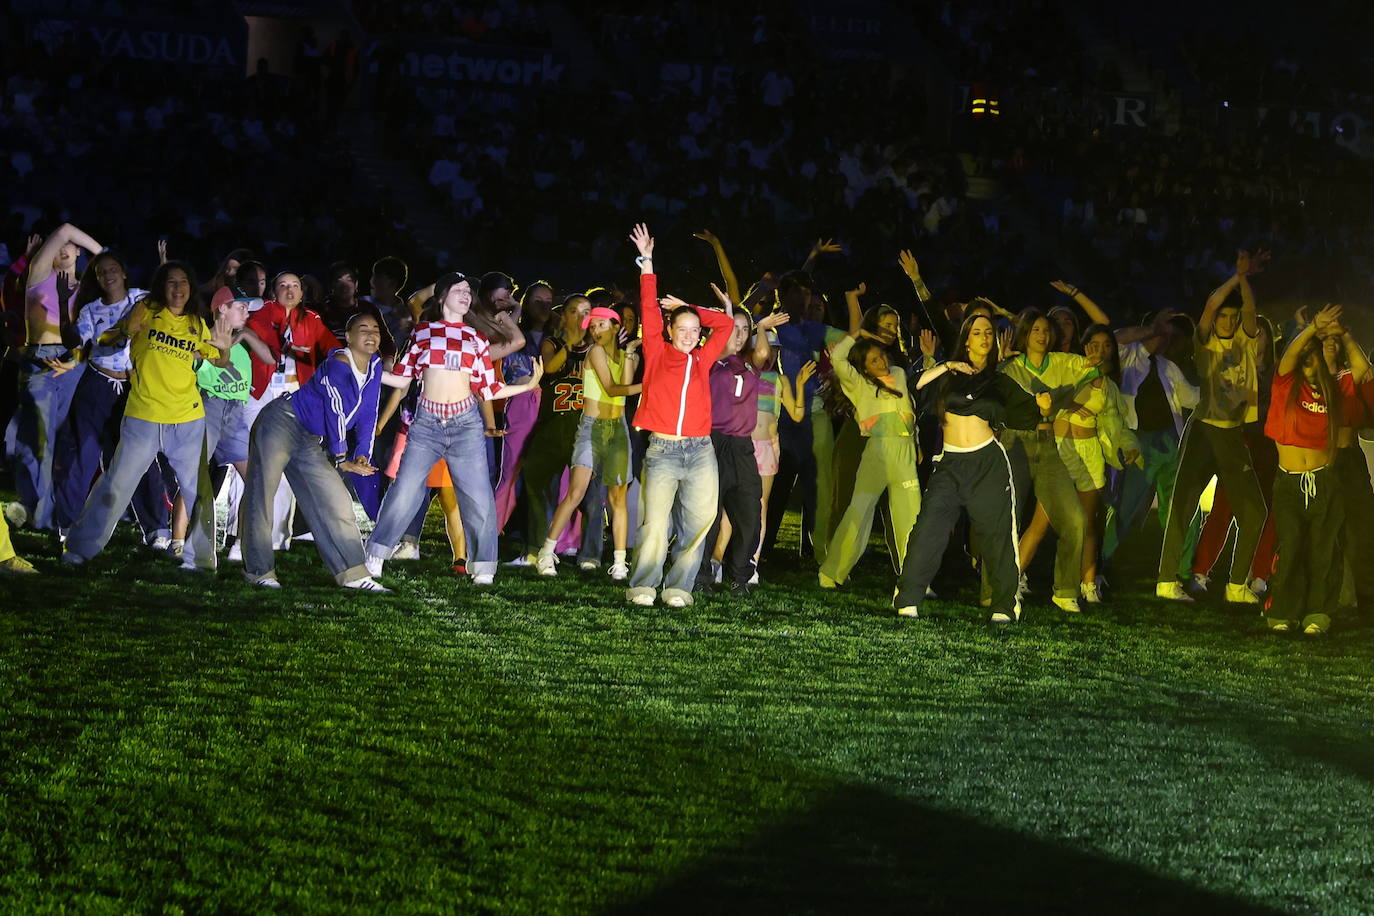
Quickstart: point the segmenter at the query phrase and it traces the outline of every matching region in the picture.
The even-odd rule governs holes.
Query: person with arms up
[[[662,585],[661,600],[672,608],[692,604],[692,590],[699,570],[704,545],[718,506],[718,471],[710,437],[711,419],[710,367],[724,351],[734,322],[732,315],[696,308],[673,296],[661,300],[672,308],[666,328],[660,306],[654,260],[654,240],[644,223],[635,226],[629,238],[638,251],[644,372],[636,426],[651,432],[642,472],[643,510],[626,598],[632,603],[651,607]],[[663,569],[672,529],[679,531],[666,576]],[[703,326],[710,329],[713,335],[700,347]]]
[[[1244,424],[1258,418],[1258,356],[1259,334],[1255,298],[1248,276],[1262,266],[1268,254],[1240,251],[1234,275],[1208,297],[1194,337],[1195,359],[1201,383],[1200,403],[1185,428],[1161,553],[1156,591],[1157,597],[1181,601],[1192,600],[1178,580],[1179,559],[1187,531],[1203,492],[1214,475],[1225,488],[1235,517],[1237,533],[1225,599],[1230,602],[1258,604],[1259,599],[1248,586],[1250,566],[1267,517],[1263,495],[1244,438]],[[1238,290],[1242,301],[1239,307],[1226,300]]]

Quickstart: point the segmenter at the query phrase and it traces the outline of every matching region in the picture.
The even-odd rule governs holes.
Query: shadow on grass
[[[613,911],[621,914],[773,912],[804,913],[959,913],[982,912],[1047,913],[1123,913],[1188,912],[1262,914],[1279,912],[1201,889],[1136,867],[916,804],[865,787],[847,786],[833,792],[802,813],[779,822],[745,844],[724,849],[636,901]]]

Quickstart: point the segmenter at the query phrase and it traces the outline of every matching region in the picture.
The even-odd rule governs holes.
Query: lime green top
[[[624,407],[626,396],[610,396],[603,388],[590,358],[584,360],[583,371],[583,401],[592,401],[611,406]],[[607,360],[608,368],[613,384],[623,384],[626,351],[621,349],[613,356],[607,351]]]

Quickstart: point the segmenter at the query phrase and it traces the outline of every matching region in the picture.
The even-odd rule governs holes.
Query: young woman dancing
[[[630,442],[624,414],[626,397],[640,393],[642,385],[632,383],[639,359],[637,339],[622,349],[619,342],[620,318],[616,310],[596,306],[582,322],[594,341],[584,362],[582,384],[583,412],[572,451],[568,489],[554,512],[548,534],[537,555],[536,568],[541,575],[557,576],[556,544],[582,503],[591,479],[596,475],[607,489],[614,552],[609,574],[614,581],[624,581],[630,573],[626,559],[629,517],[626,498],[630,480]],[[600,524],[587,519],[584,524]]]
[[[1340,548],[1345,508],[1341,495],[1340,475],[1333,463],[1343,396],[1355,396],[1352,374],[1343,375],[1346,389],[1332,376],[1322,353],[1322,338],[1341,335],[1339,306],[1328,306],[1317,313],[1312,323],[1303,328],[1287,347],[1275,372],[1265,432],[1277,444],[1279,467],[1274,483],[1272,508],[1275,515],[1277,543],[1276,565],[1264,614],[1272,631],[1287,632],[1298,626],[1306,636],[1326,633],[1339,598],[1342,579],[1343,554]]]
[[[101,338],[101,343],[116,347],[127,337],[134,370],[118,446],[110,466],[92,491],[65,544],[64,563],[81,564],[101,553],[140,480],[159,453],[165,456],[176,476],[184,503],[194,511],[205,462],[205,411],[194,367],[198,355],[225,369],[235,340],[208,324],[197,290],[193,268],[183,262],[169,261],[160,266],[153,278],[149,295],[136,305],[124,323]],[[214,551],[196,555],[191,541],[183,555],[183,567],[216,568]]]
[[[251,434],[243,520],[244,577],[252,584],[278,588],[271,535],[273,496],[285,475],[309,524],[320,556],[338,584],[349,589],[388,592],[369,576],[351,496],[338,471],[369,476],[377,471],[370,461],[377,420],[378,402],[383,371],[379,355],[382,327],[371,313],[359,312],[346,323],[347,348],[337,349],[297,391],[271,401],[260,413]],[[357,443],[349,458],[347,432],[357,429]]]
[[[653,259],[654,241],[645,224],[637,224],[629,237],[639,251],[641,316],[644,360],[643,392],[635,424],[651,433],[642,473],[643,505],[635,557],[626,595],[630,603],[652,606],[661,583],[664,604],[675,607],[689,606],[705,541],[718,507],[718,471],[710,437],[711,422],[709,368],[726,348],[733,315],[695,308],[672,296],[662,301],[672,308],[665,335]],[[666,577],[663,566],[672,529],[679,533]],[[713,333],[699,348],[703,325]]]
[[[915,414],[907,388],[907,377],[903,368],[891,363],[888,349],[897,335],[888,336],[879,324],[876,330],[862,329],[838,342],[831,354],[831,365],[846,397],[854,404],[854,419],[864,444],[853,485],[853,495],[830,541],[818,577],[821,588],[832,588],[844,582],[866,548],[878,499],[887,492],[899,569],[909,536],[920,510],[920,492],[916,469]]]
[[[467,277],[454,271],[436,281],[433,299],[412,333],[408,348],[392,370],[382,376],[383,384],[403,392],[421,375],[422,390],[396,480],[385,496],[367,548],[367,568],[376,578],[425,496],[429,471],[438,460],[446,460],[456,490],[465,532],[469,573],[476,585],[492,584],[497,564],[497,539],[494,497],[489,474],[484,421],[477,397],[495,401],[534,389],[543,375],[543,361],[535,360],[529,381],[520,385],[503,385],[496,380],[488,339],[464,321],[473,303],[473,289]]]
[[[992,585],[991,621],[1002,625],[1019,619],[1016,498],[1010,459],[997,437],[998,429],[1035,429],[1050,413],[1053,399],[1048,391],[1033,396],[1006,375],[997,371],[998,351],[995,329],[990,319],[980,315],[965,319],[954,342],[953,359],[923,371],[917,383],[941,423],[944,445],[928,484],[919,518],[910,533],[894,602],[899,616],[918,617],[920,604],[938,569],[960,508],[967,510],[987,578]]]

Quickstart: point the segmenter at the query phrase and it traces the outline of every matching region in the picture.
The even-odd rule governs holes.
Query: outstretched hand
[[[690,306],[691,304],[673,294],[669,294],[660,298],[660,303],[670,309],[682,306]]]
[[[727,292],[723,291],[716,283],[712,282],[709,286],[720,302],[724,310],[731,311],[734,306]]]
[[[961,361],[947,361],[945,364],[948,370],[967,375],[975,374],[975,370],[969,363]]]
[[[844,247],[832,239],[817,239],[811,251],[811,256],[814,257],[821,254],[844,253]]]
[[[900,250],[898,257],[898,263],[905,274],[913,280],[920,276],[919,267],[914,255],[908,250]]]
[[[755,325],[756,331],[766,331],[771,330],[788,323],[790,317],[785,311],[777,311],[759,319]]]
[[[352,460],[343,462],[338,465],[339,470],[355,474],[361,476],[371,476],[376,473],[377,468],[371,464],[367,458],[360,457]]]
[[[638,223],[633,228],[628,239],[637,247],[640,257],[651,258],[654,250],[654,239],[649,233],[646,223]]]
[[[1005,328],[998,333],[998,356],[1003,358],[1017,354],[1014,348],[1014,331],[1010,328]]]
[[[167,239],[162,238],[157,241],[157,249],[160,265],[166,264],[168,259],[167,254],[168,244]]]
[[[694,237],[706,242],[714,247],[720,244],[718,237],[714,233],[708,229],[704,229],[694,233]]]
[[[938,340],[934,332],[929,329],[922,329],[919,334],[918,341],[921,352],[927,357],[934,357],[938,344]]]
[[[1340,305],[1328,304],[1317,313],[1313,320],[1313,325],[1318,336],[1329,336],[1334,328],[1339,329],[1339,320],[1343,309]]]
[[[813,360],[809,360],[800,367],[796,379],[796,383],[799,388],[805,384],[815,373],[817,369],[817,363]]]
[[[1077,287],[1070,284],[1062,280],[1054,280],[1049,283],[1055,290],[1071,297],[1075,296],[1079,291]]]
[[[851,295],[857,297],[861,297],[866,294],[867,290],[866,283],[860,282],[857,287],[848,291],[845,295]]]

